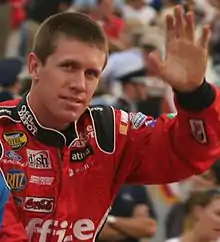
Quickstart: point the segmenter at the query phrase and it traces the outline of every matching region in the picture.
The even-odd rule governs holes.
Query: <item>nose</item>
[[[74,73],[73,73],[69,79],[68,82],[68,84],[71,89],[75,89],[78,92],[85,92],[86,90],[86,80],[85,76],[84,71],[78,71]]]

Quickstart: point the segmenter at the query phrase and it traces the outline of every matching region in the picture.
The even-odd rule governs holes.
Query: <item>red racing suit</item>
[[[197,105],[200,111],[185,111],[186,102],[193,99],[180,97],[181,107],[177,103],[178,115],[164,115],[155,120],[140,113],[129,113],[119,110],[115,110],[111,107],[98,106],[87,109],[77,122],[73,123],[62,132],[44,127],[38,121],[28,103],[28,96],[22,99],[4,103],[0,110],[1,155],[2,153],[1,167],[12,192],[15,203],[11,202],[11,209],[15,209],[16,204],[18,215],[29,236],[29,240],[34,242],[59,241],[94,241],[97,234],[105,220],[113,200],[123,183],[144,184],[157,184],[174,182],[196,173],[200,173],[209,168],[220,154],[220,100],[219,91],[209,86],[210,91],[205,94],[202,90],[196,94],[197,98],[191,105]],[[4,223],[1,232],[1,236],[5,236],[6,230],[9,235],[10,223]],[[206,108],[200,104],[211,92],[213,97],[207,101]],[[6,242],[15,241],[5,238]],[[18,230],[18,234],[25,231]]]

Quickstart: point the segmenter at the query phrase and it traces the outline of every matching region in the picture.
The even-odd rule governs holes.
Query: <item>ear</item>
[[[40,65],[41,65],[39,60],[37,56],[33,53],[30,53],[28,57],[27,63],[29,72],[32,80],[35,81],[37,81],[39,78],[39,71]]]
[[[204,210],[204,208],[200,206],[195,206],[192,212],[193,217],[197,220],[199,220],[203,214]]]

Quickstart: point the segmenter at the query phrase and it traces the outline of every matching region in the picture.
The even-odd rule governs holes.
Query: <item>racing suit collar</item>
[[[76,126],[76,122],[71,123],[63,132],[57,130],[45,127],[44,126],[40,124],[30,106],[27,99],[28,95],[27,93],[22,99],[16,108],[19,117],[24,126],[31,135],[35,136],[38,141],[46,145],[53,146],[59,148],[61,148],[66,145],[66,146],[70,146],[74,141],[78,139],[78,135]]]

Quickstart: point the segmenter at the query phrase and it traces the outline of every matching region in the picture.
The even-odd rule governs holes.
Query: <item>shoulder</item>
[[[92,106],[90,107],[90,111],[94,128],[95,130],[97,141],[101,149],[102,150],[108,153],[113,153],[115,150],[115,143],[116,117],[116,111],[113,107],[109,106],[98,105],[96,106]]]
[[[0,103],[0,122],[2,122],[4,120],[11,120],[13,122],[19,122],[20,120],[18,116],[16,107],[20,100],[21,99],[16,99],[14,100],[3,102]]]

